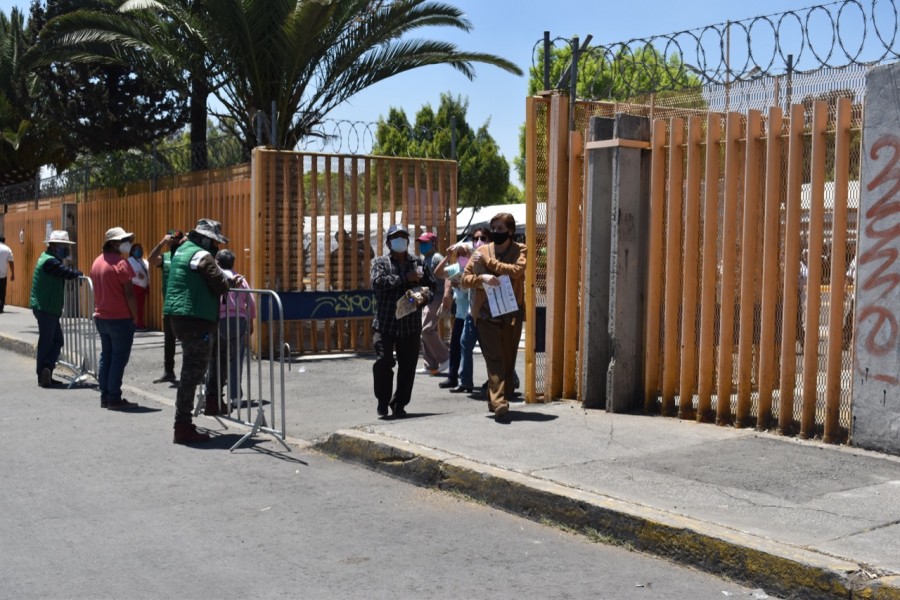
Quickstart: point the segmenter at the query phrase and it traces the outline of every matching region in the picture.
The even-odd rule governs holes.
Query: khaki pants
[[[522,319],[517,315],[498,318],[480,318],[476,320],[480,344],[488,373],[488,401],[492,410],[510,401],[513,397],[515,374],[515,366],[522,329]]]

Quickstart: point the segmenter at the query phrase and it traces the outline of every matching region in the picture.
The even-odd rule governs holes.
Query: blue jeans
[[[450,361],[448,375],[448,379],[450,382],[458,385],[461,360],[461,338],[464,327],[465,319],[455,318],[453,324],[450,343]]]
[[[60,324],[60,316],[33,308],[33,313],[38,323],[39,335],[36,354],[36,371],[39,381],[43,368],[53,371],[59,358],[64,343],[64,339]]]
[[[459,384],[464,387],[474,387],[473,378],[473,352],[475,345],[478,341],[478,332],[472,315],[466,315],[460,340],[460,348],[461,352],[459,374]]]
[[[125,369],[129,361],[132,347],[135,329],[134,321],[130,319],[105,319],[95,318],[95,324],[100,337],[101,349],[98,377],[101,399],[111,403],[119,402],[122,398],[121,386]]]

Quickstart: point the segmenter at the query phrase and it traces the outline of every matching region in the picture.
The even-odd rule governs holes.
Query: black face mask
[[[490,236],[493,243],[502,245],[504,243],[509,239],[509,232],[499,232],[491,231]]]

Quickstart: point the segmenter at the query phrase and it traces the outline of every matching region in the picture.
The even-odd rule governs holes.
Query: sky
[[[601,0],[444,0],[462,9],[473,28],[467,33],[445,28],[420,31],[420,36],[454,42],[463,50],[493,53],[516,63],[526,74],[520,78],[488,65],[475,65],[476,76],[473,82],[449,66],[433,66],[413,70],[377,84],[353,97],[347,105],[335,110],[330,117],[355,121],[375,122],[392,107],[403,108],[410,120],[425,103],[437,108],[442,91],[468,98],[468,122],[474,129],[489,121],[489,131],[496,141],[502,154],[510,161],[517,155],[519,128],[524,123],[527,76],[535,43],[549,30],[551,38],[593,35],[593,44],[607,44],[679,31],[804,8],[819,3],[813,0],[757,0],[752,3],[727,0],[712,2],[705,0],[632,0],[628,2]],[[27,11],[28,0],[0,0],[0,8],[8,15],[12,5]],[[517,174],[511,169],[511,181],[518,182]]]

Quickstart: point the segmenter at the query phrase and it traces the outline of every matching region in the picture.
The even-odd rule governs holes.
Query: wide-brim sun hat
[[[68,232],[64,230],[53,230],[50,234],[49,238],[43,241],[45,244],[49,244],[54,243],[58,244],[75,245],[75,242],[70,240]]]
[[[203,235],[221,243],[228,243],[228,238],[221,234],[221,223],[214,220],[204,218],[199,220],[194,228],[194,232]]]
[[[106,231],[105,238],[106,242],[113,241],[122,241],[128,239],[134,238],[134,233],[126,232],[123,228],[119,227],[114,227]]]

